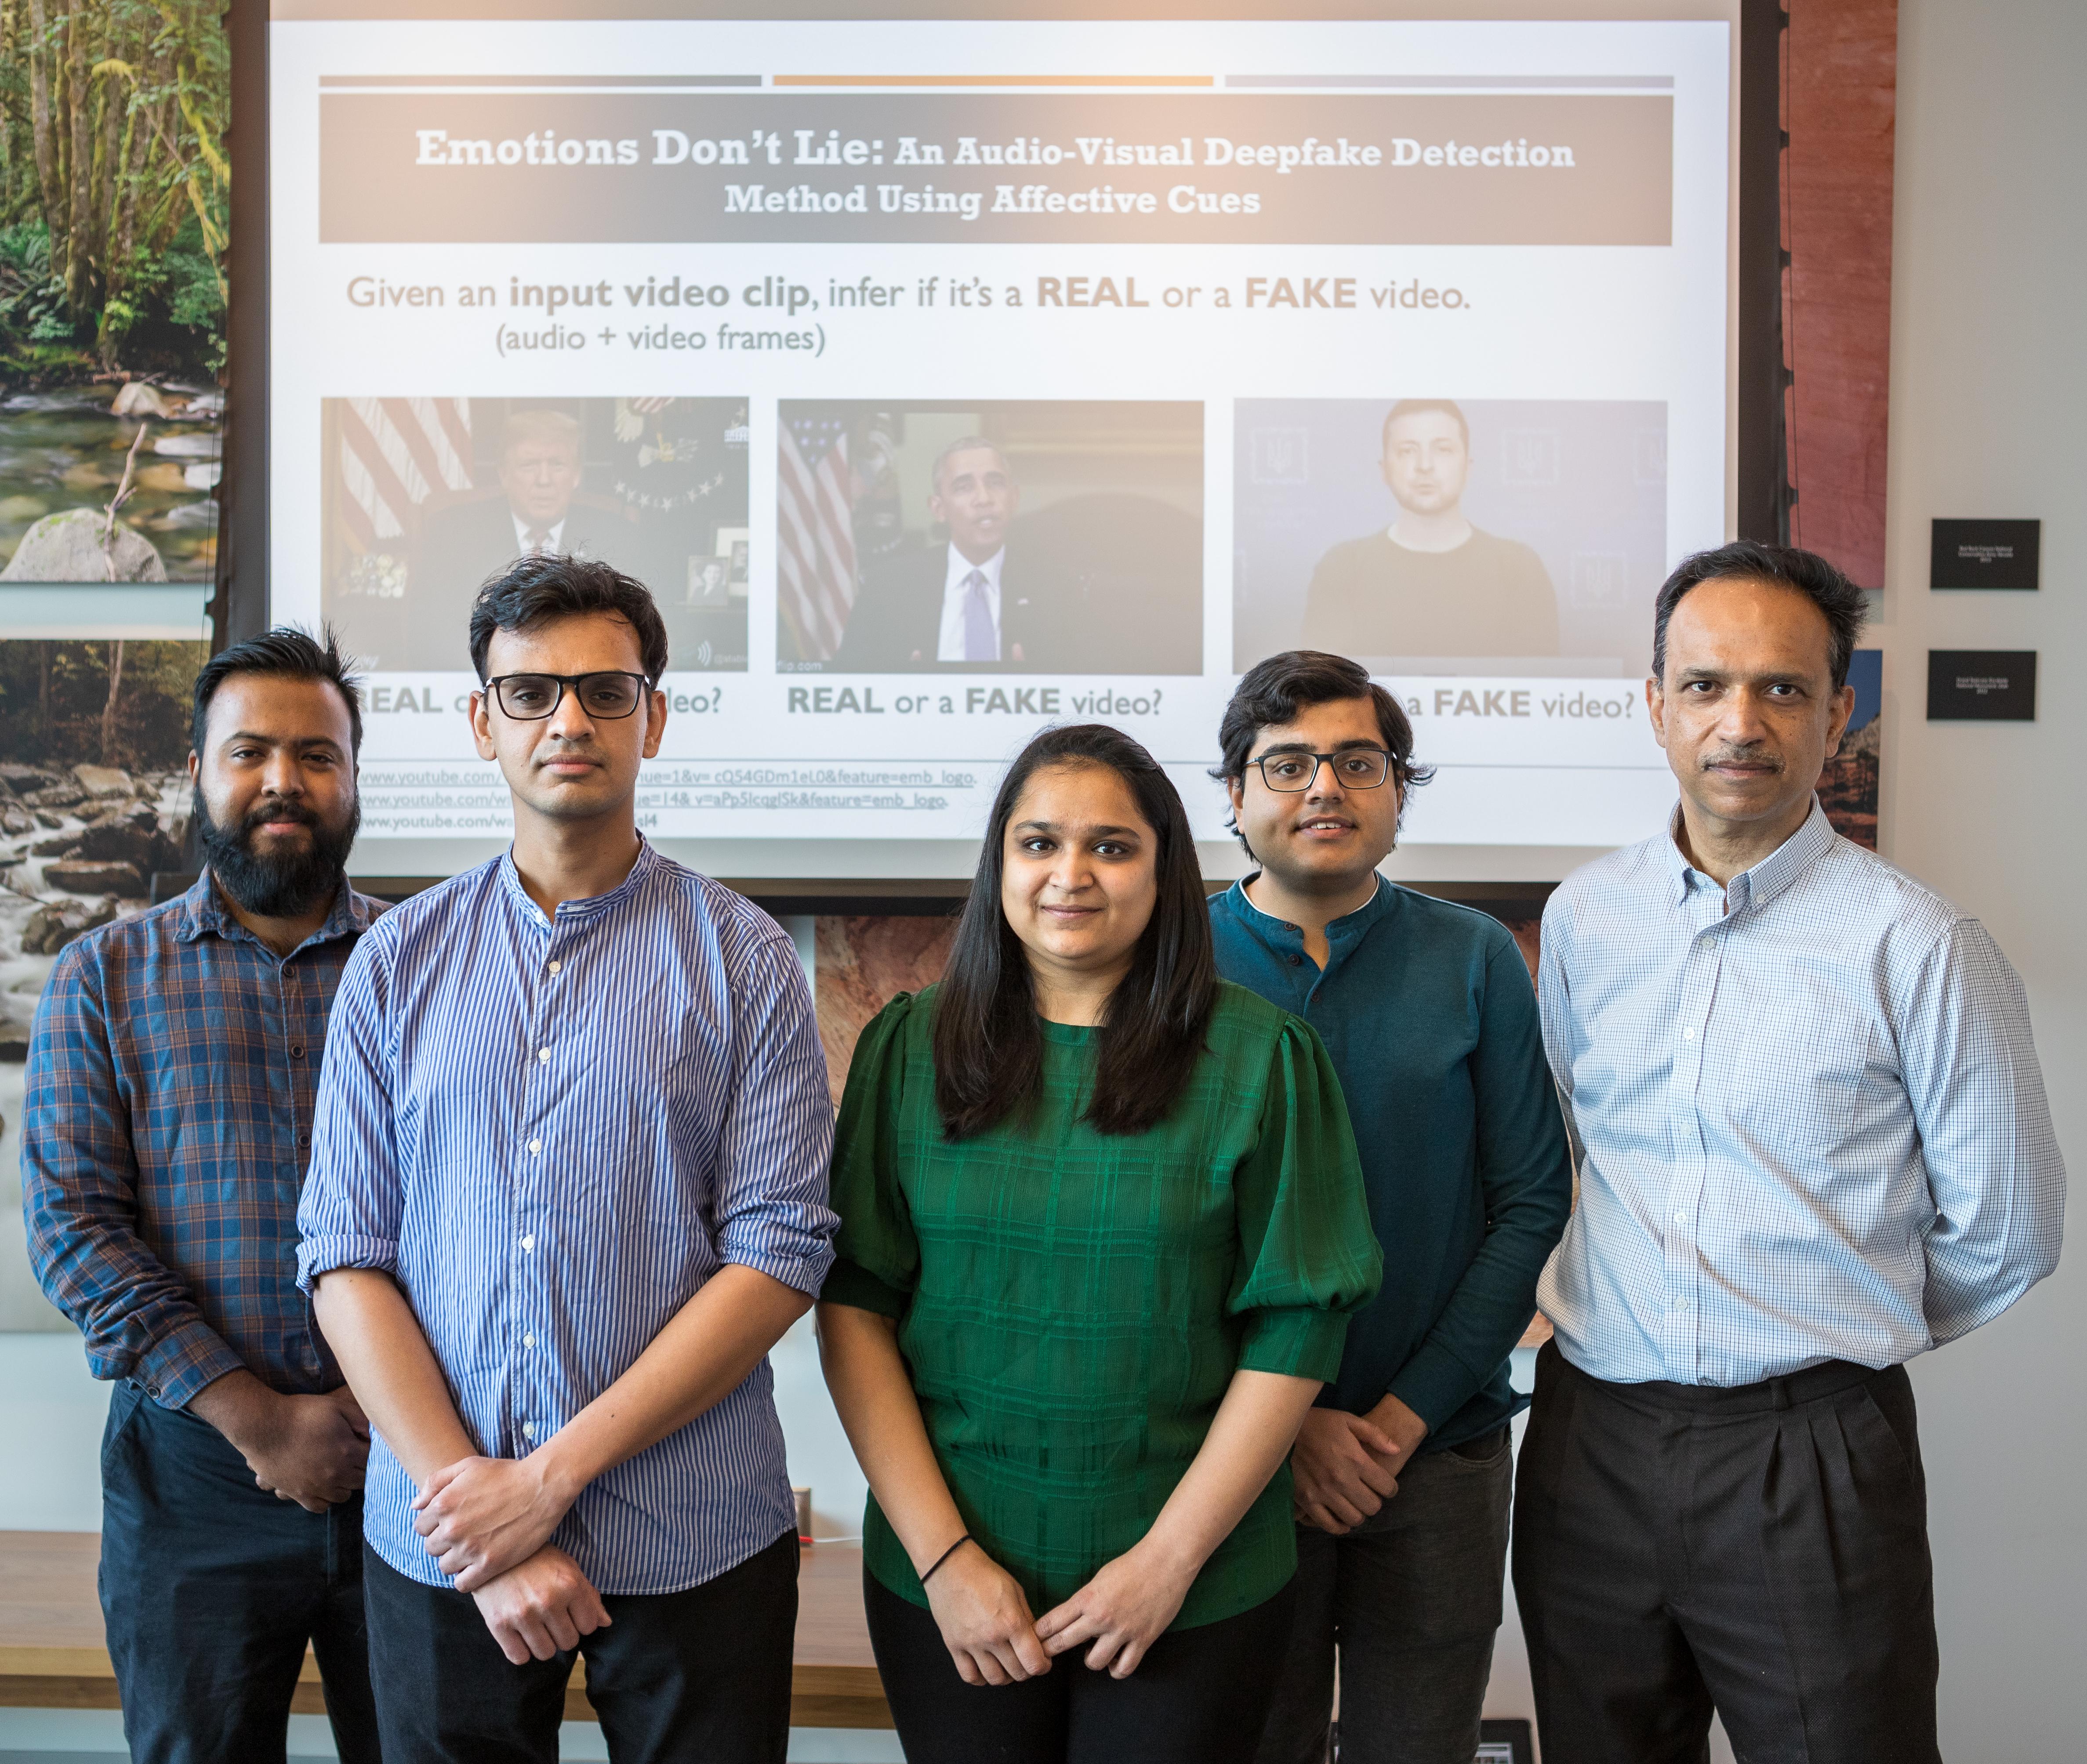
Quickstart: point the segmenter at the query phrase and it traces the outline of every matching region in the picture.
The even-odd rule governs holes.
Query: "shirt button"
[[[300,1131],[297,1136],[297,1144],[301,1149],[309,1149],[311,1144],[311,1134],[308,1131]]]
[[[1695,1037],[1696,1030],[1692,1027],[1684,1028],[1683,1033],[1684,1040],[1692,1040]]]
[[[1688,1217],[1685,1211],[1677,1211],[1674,1215],[1674,1222],[1678,1225],[1685,1224]]]
[[[528,1144],[527,1148],[529,1153],[533,1155],[539,1153],[540,1147],[540,1140],[532,1139]]]
[[[523,1340],[523,1344],[525,1348],[533,1348],[535,1342],[533,1333],[525,1333]]]
[[[548,971],[551,974],[555,975],[561,972],[562,963],[557,960],[553,960],[548,963]]]
[[[303,1043],[291,1043],[288,1051],[292,1058],[300,1059],[304,1057],[305,1049]]]
[[[1687,1298],[1681,1297],[1676,1297],[1670,1301],[1671,1310],[1676,1312],[1684,1311],[1688,1308],[1688,1302]]]
[[[522,1427],[522,1431],[525,1438],[533,1439],[535,1430],[533,1422],[524,1421]]]
[[[533,1251],[535,1240],[533,1234],[526,1234],[521,1239],[521,1246],[526,1253]]]
[[[1293,952],[1287,955],[1287,959],[1289,964],[1292,965],[1301,965],[1303,958],[1301,954]]]
[[[540,1050],[538,1056],[540,1063],[547,1063],[551,1056],[550,1050],[547,1047]]]

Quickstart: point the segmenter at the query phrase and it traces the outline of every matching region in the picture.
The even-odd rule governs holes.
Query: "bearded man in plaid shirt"
[[[309,1643],[316,1652],[341,1758],[378,1758],[362,1605],[361,1528],[368,1426],[296,1285],[296,1212],[307,1161],[327,1016],[348,957],[379,907],[348,886],[344,867],[356,829],[359,691],[334,642],[280,628],[224,650],[198,676],[190,767],[206,873],[178,900],[93,931],[64,949],[41,998],[29,1054],[22,1165],[31,1257],[46,1294],[82,1331],[93,1374],[115,1382],[104,1447],[101,1596],[131,1755],[140,1764],[284,1759],[290,1704]]]

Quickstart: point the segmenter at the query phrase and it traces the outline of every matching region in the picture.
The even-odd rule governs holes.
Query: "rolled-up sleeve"
[[[396,1153],[392,1103],[395,1060],[388,1018],[390,942],[381,926],[361,942],[345,969],[330,1020],[314,1114],[313,1151],[298,1210],[298,1285],[308,1293],[315,1278],[337,1268],[356,1268],[396,1272],[404,1191]]]
[[[905,1061],[905,1030],[914,1005],[911,995],[900,994],[864,1028],[854,1051],[836,1131],[833,1200],[840,1216],[837,1262],[822,1296],[826,1301],[902,1319],[918,1278],[920,1251],[917,1235],[898,1181],[896,1122]]]
[[[86,944],[76,943],[60,956],[38,1003],[28,1062],[20,1160],[28,1251],[45,1294],[83,1332],[90,1370],[98,1379],[139,1378],[161,1405],[179,1409],[214,1380],[245,1367],[245,1361],[207,1321],[185,1279],[160,1259],[139,1233],[139,1165],[130,1115],[111,1055],[102,978]]]
[[[735,1036],[740,1080],[723,1129],[717,1190],[717,1247],[723,1261],[752,1268],[811,1297],[817,1297],[833,1260],[832,1242],[838,1221],[827,1204],[834,1120],[826,1068],[809,990],[793,945],[779,933],[757,945],[748,957]]]
[[[1329,1382],[1338,1375],[1350,1316],[1375,1297],[1382,1277],[1383,1258],[1372,1224],[1352,1129],[1335,1072],[1316,1031],[1295,1018],[1287,1020],[1277,1039],[1257,1143],[1233,1178],[1240,1251],[1226,1310],[1248,1320],[1239,1367]]]
[[[1930,951],[1900,1009],[1900,1052],[1907,1094],[1918,1126],[1935,1213],[1925,1242],[1927,1276],[1923,1305],[1930,1332],[1937,1344],[1956,1339],[1997,1315],[2056,1268],[2062,1243],[2066,1172],[2054,1130],[2021,982],[1987,932],[1974,920],[1963,919]]]

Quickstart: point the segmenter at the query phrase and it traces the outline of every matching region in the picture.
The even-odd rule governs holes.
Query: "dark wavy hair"
[[[1413,761],[1414,732],[1404,709],[1387,690],[1373,681],[1366,668],[1350,658],[1316,650],[1292,650],[1270,655],[1243,675],[1222,716],[1219,735],[1222,761],[1210,774],[1227,785],[1243,780],[1256,741],[1263,729],[1293,723],[1301,710],[1314,705],[1349,700],[1367,700],[1372,708],[1400,797],[1401,823],[1412,790],[1432,779],[1435,768]],[[1226,822],[1250,858],[1255,855],[1233,816]]]
[[[1663,584],[1656,599],[1652,677],[1663,682],[1667,630],[1674,609],[1688,593],[1707,581],[1723,579],[1755,580],[1805,594],[1820,611],[1829,625],[1829,663],[1834,691],[1846,686],[1851,660],[1868,609],[1863,591],[1827,559],[1801,549],[1741,539],[1687,557]]]
[[[1155,838],[1157,900],[1129,970],[1111,997],[1099,1033],[1095,1089],[1084,1118],[1103,1134],[1135,1135],[1157,1125],[1177,1103],[1203,1050],[1218,982],[1206,896],[1189,820],[1175,786],[1144,747],[1114,727],[1090,724],[1046,729],[1027,745],[1008,771],[993,803],[979,866],[938,992],[933,1027],[937,1106],[948,1138],[958,1140],[984,1131],[1033,1103],[1040,1077],[1043,1045],[1026,952],[1001,909],[1005,842],[1009,822],[1032,776],[1059,765],[1104,766],[1124,779]]]
[[[495,631],[527,632],[553,620],[574,615],[604,612],[622,619],[632,627],[639,643],[642,667],[649,684],[655,686],[668,665],[669,646],[667,631],[651,592],[644,585],[604,561],[576,556],[545,553],[522,556],[480,587],[471,611],[468,638],[472,663],[481,682],[487,678],[487,654]]]

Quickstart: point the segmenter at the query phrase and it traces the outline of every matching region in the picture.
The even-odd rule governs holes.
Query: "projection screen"
[[[1361,658],[1406,705],[1436,780],[1413,798],[1396,864],[1418,877],[1550,879],[1590,850],[1645,837],[1674,795],[1641,702],[1654,591],[1674,560],[1731,531],[1735,4],[1517,19],[638,17],[672,6],[402,7],[277,0],[269,28],[269,612],[337,628],[369,669],[360,872],[441,874],[500,850],[508,829],[505,788],[467,739],[467,610],[480,581],[539,548],[604,557],[651,586],[671,637],[666,740],[641,785],[641,825],[668,850],[723,876],[920,877],[964,874],[1005,761],[1044,723],[1102,719],[1133,732],[1170,767],[1215,875],[1240,869],[1210,767],[1220,710],[1242,670],[1281,649],[1329,648]]]

